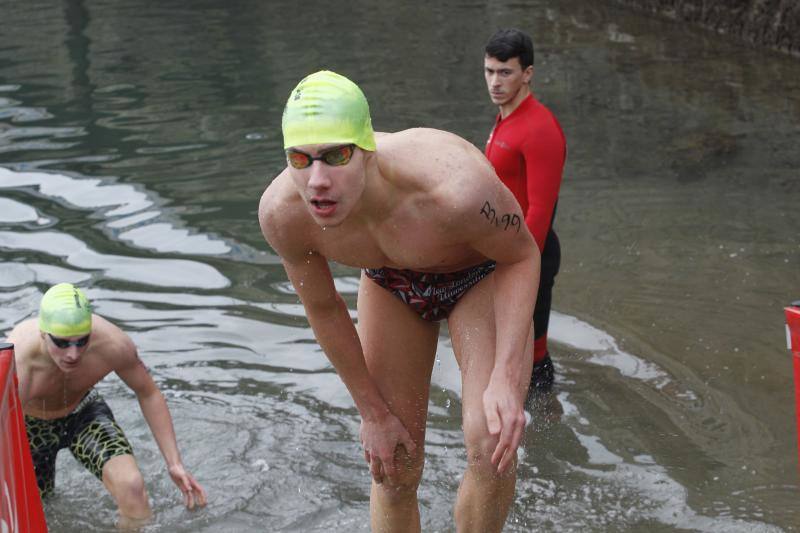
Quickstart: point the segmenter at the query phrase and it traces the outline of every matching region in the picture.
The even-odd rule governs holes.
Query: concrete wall
[[[615,0],[616,2],[638,10],[653,13],[680,21],[699,25],[734,37],[758,46],[763,46],[800,56],[800,0]]]

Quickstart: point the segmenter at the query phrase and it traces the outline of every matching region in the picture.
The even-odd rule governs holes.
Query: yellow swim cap
[[[68,337],[85,335],[91,332],[91,319],[92,313],[90,304],[83,291],[68,283],[60,283],[50,288],[44,295],[41,300],[39,316],[39,329],[44,332],[53,334],[58,337]]]
[[[285,148],[310,144],[349,143],[355,144],[364,150],[375,151],[375,142],[367,100],[358,86],[347,78],[330,71],[319,71],[301,80],[290,95],[283,113],[282,124]]]

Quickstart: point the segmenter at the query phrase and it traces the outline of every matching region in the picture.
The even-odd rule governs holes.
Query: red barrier
[[[21,406],[18,395],[13,344],[0,343],[0,533],[46,533],[47,528],[34,472]]]
[[[791,350],[793,357],[795,391],[796,409],[796,420],[798,435],[798,456],[800,459],[800,301],[796,301],[789,307],[785,308],[787,343],[787,347]]]

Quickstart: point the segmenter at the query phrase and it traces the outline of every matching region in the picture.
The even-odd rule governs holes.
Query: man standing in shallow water
[[[142,362],[130,337],[113,324],[91,312],[90,304],[82,291],[67,282],[50,287],[42,298],[38,319],[29,319],[17,325],[7,339],[15,345],[15,358],[19,381],[19,392],[39,490],[45,497],[54,490],[56,458],[59,449],[68,447],[77,460],[102,481],[117,503],[121,517],[120,526],[133,525],[151,516],[147,493],[130,444],[94,385],[113,370],[136,394],[143,414],[167,463],[169,473],[173,481],[183,493],[185,506],[206,505],[206,493],[182,464],[167,403]]]
[[[420,531],[420,520],[416,492],[422,475],[430,380],[437,345],[438,321],[446,318],[462,379],[462,414],[468,465],[457,496],[455,519],[459,531],[501,531],[514,496],[517,452],[525,426],[523,405],[532,365],[532,315],[538,283],[539,255],[514,196],[503,186],[482,154],[465,140],[440,130],[418,129],[374,136],[367,101],[357,85],[337,74],[322,70],[303,79],[290,94],[282,120],[288,167],[268,186],[260,201],[259,220],[265,239],[281,257],[319,343],[347,387],[362,418],[360,437],[373,480],[370,503],[373,531]],[[354,326],[345,303],[335,288],[328,260],[363,269],[358,294],[358,329]]]
[[[485,47],[484,73],[490,98],[499,111],[486,145],[485,153],[500,178],[517,199],[523,211],[525,222],[535,240],[541,255],[540,283],[533,318],[535,334],[534,345],[534,363],[529,393],[550,390],[554,379],[554,368],[546,345],[554,281],[560,266],[561,252],[559,240],[552,226],[566,157],[566,141],[559,123],[550,110],[537,100],[531,92],[530,85],[533,75],[534,50],[531,38],[517,29],[500,29],[492,36]]]

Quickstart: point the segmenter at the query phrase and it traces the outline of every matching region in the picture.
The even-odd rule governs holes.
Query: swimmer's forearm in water
[[[165,399],[153,380],[142,361],[134,351],[124,364],[116,370],[121,379],[136,393],[142,413],[156,441],[160,451],[166,462],[170,477],[182,493],[185,506],[191,509],[196,505],[204,506],[206,502],[206,494],[202,487],[184,467],[176,440],[172,418]]]
[[[185,507],[192,509],[196,505],[205,506],[207,499],[204,489],[185,468],[182,462],[175,435],[172,419],[163,394],[153,384],[153,390],[148,394],[138,395],[141,410],[167,464],[170,476],[183,495]]]
[[[157,388],[149,394],[138,396],[140,407],[143,414],[163,456],[168,466],[171,466],[182,463],[175,436],[173,422],[163,395]]]

